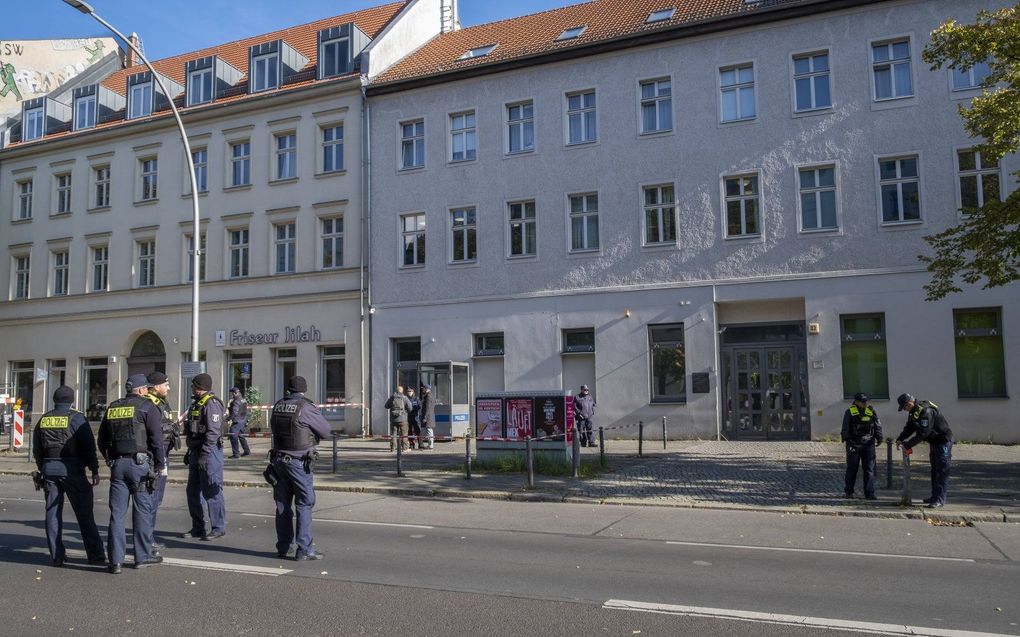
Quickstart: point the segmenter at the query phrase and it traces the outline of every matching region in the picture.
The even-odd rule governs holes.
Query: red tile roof
[[[463,29],[438,36],[376,78],[376,84],[392,83],[481,66],[562,50],[647,32],[665,30],[679,25],[755,11],[780,4],[794,3],[799,0],[764,0],[749,4],[742,0],[596,0],[589,2]],[[494,44],[498,46],[486,56],[463,60],[458,59],[468,50]],[[651,12],[674,8],[676,13],[668,20],[646,23]],[[563,41],[556,40],[566,29],[587,26],[581,37]]]

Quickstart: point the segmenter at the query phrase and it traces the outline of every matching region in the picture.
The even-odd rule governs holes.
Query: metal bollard
[[[664,415],[662,418],[662,435],[663,449],[666,450],[667,446],[667,419]]]
[[[339,432],[333,432],[332,439],[332,472],[334,475],[337,471],[338,465],[338,442]]]
[[[644,425],[643,421],[639,421],[639,436],[638,440],[639,444],[638,455],[639,457],[643,457],[643,429]]]
[[[398,477],[403,477],[404,475],[402,468],[402,449],[401,440],[399,434],[396,437],[396,452],[397,474]]]
[[[893,485],[893,442],[891,438],[886,438],[886,452],[887,450],[886,459],[886,489],[892,489]]]
[[[605,448],[604,428],[601,425],[599,428],[599,436],[600,458],[600,465],[604,467],[606,465]]]
[[[579,477],[580,458],[580,439],[576,428],[575,428],[572,440],[572,477],[576,479]]]
[[[901,501],[901,505],[908,506],[912,505],[911,484],[911,470],[910,456],[905,448],[903,451],[903,491]]]
[[[535,484],[534,473],[534,465],[532,441],[532,437],[530,435],[526,440],[526,455],[527,477],[527,484],[528,488],[534,488]]]
[[[465,445],[466,461],[465,465],[466,469],[466,479],[472,479],[471,454],[470,442],[471,440],[471,433],[469,429],[465,434]]]

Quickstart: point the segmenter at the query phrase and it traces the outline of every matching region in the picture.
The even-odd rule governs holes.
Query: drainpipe
[[[367,265],[370,261],[371,209],[371,123],[369,105],[366,93],[365,75],[363,76],[361,92],[362,120],[362,179],[363,185],[361,230],[362,240],[360,264],[360,335],[361,369],[362,419],[362,436],[371,435],[371,411],[370,407],[372,392],[370,338],[371,277],[367,275]]]
[[[725,404],[725,397],[722,391],[721,359],[719,342],[720,338],[718,322],[717,299],[717,287],[715,283],[712,284],[712,313],[713,319],[712,324],[714,356],[716,373],[717,403],[716,417],[717,431],[717,441],[721,441],[722,437],[721,433],[722,427],[723,411]]]

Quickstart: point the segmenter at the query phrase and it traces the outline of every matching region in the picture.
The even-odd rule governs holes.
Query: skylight
[[[471,49],[464,53],[459,59],[464,60],[482,57],[487,55],[496,48],[497,44],[491,44],[493,45],[488,45]]]
[[[583,25],[567,29],[560,34],[556,40],[559,41],[564,41],[578,38],[587,30],[587,25]]]
[[[669,8],[652,12],[647,19],[645,23],[653,23],[671,19],[675,13],[675,8]]]

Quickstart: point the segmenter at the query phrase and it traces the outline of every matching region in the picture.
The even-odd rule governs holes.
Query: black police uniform
[[[142,396],[132,394],[113,402],[107,409],[99,430],[99,449],[111,470],[109,501],[111,513],[108,535],[110,570],[117,573],[126,553],[124,516],[132,499],[133,552],[136,568],[152,562],[159,556],[153,548],[154,491],[156,475],[165,468],[160,413],[154,404]]]
[[[875,499],[875,483],[876,447],[882,442],[882,431],[879,416],[870,405],[862,409],[853,403],[845,412],[841,432],[841,437],[846,446],[846,466],[844,493],[846,497],[853,497],[859,467],[864,466],[863,486],[866,498]]]
[[[171,450],[175,449],[180,445],[179,436],[176,432],[176,425],[169,416],[170,408],[166,401],[153,393],[149,393],[144,397],[156,406],[160,413],[161,425],[161,432],[163,437],[164,453],[163,463],[165,467],[169,467],[169,454]],[[168,476],[160,472],[156,477],[156,481],[154,493],[153,519],[152,524],[154,530],[156,526],[156,516],[164,498]]]
[[[222,450],[221,431],[224,414],[224,404],[210,391],[194,398],[190,407],[189,418],[186,429],[186,443],[188,448],[189,470],[186,492],[189,511],[192,521],[192,529],[185,535],[196,538],[213,539],[224,536],[226,529],[226,513],[223,489],[223,472],[224,460]],[[206,532],[205,507],[208,507],[209,533]]]
[[[909,412],[906,425],[896,440],[909,449],[922,442],[928,442],[932,493],[929,502],[932,506],[941,506],[945,504],[952,461],[952,450],[955,440],[947,420],[941,413],[937,405],[928,401],[915,401],[914,408]]]
[[[46,535],[52,564],[59,566],[64,563],[66,556],[62,535],[62,518],[64,495],[69,500],[80,529],[89,564],[102,564],[106,562],[104,547],[95,521],[93,487],[85,475],[86,466],[93,474],[99,473],[95,440],[88,422],[83,413],[71,409],[70,403],[57,403],[54,409],[44,414],[33,432],[33,455],[42,477],[46,501]]]

